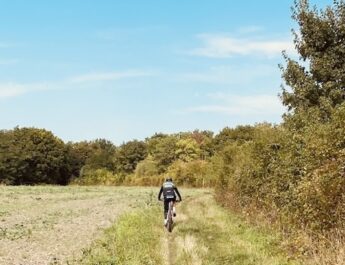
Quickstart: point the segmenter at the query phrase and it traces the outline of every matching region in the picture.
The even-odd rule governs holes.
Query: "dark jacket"
[[[174,182],[169,181],[165,181],[161,187],[161,188],[158,195],[158,200],[160,200],[163,193],[164,200],[171,199],[175,199],[176,201],[176,194],[181,202],[182,200],[182,198],[177,188],[173,183]]]

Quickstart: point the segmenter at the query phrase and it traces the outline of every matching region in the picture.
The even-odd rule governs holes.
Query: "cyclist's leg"
[[[174,198],[173,201],[173,214],[175,218],[176,216],[176,207],[175,209],[176,202],[176,198]]]

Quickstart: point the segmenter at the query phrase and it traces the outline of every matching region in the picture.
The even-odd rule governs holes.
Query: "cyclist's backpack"
[[[174,184],[171,182],[164,182],[163,185],[163,195],[165,199],[174,199],[175,197]]]

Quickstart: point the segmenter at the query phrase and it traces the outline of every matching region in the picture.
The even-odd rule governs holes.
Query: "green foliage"
[[[222,130],[219,134],[214,137],[213,141],[213,145],[216,151],[221,151],[229,142],[233,142],[242,143],[246,141],[251,140],[253,137],[253,132],[254,128],[251,126],[247,125],[245,126],[239,126],[235,128],[231,128],[227,127]]]
[[[156,134],[144,142],[135,140],[125,143],[118,147],[109,141],[102,139],[65,144],[51,133],[44,130],[25,128],[21,129],[17,128],[11,131],[0,131],[0,168],[1,184],[36,184],[40,183],[55,184],[67,184],[70,180],[72,184],[89,185],[118,185],[122,184],[129,185],[159,185],[168,173],[169,167],[173,164],[178,165],[178,161],[186,164],[187,172],[186,181],[180,181],[187,185],[209,185],[210,181],[206,183],[204,163],[194,161],[209,159],[213,152],[212,140],[213,134],[208,131],[198,131],[168,135]],[[200,172],[202,181],[196,181]],[[52,168],[56,163],[56,171]],[[179,179],[184,178],[180,175]]]
[[[170,166],[166,174],[170,176],[174,179],[174,182],[180,185],[190,186],[195,187],[207,187],[212,185],[212,181],[209,177],[209,163],[203,160],[195,160],[187,162],[182,160],[177,160]]]
[[[72,169],[74,177],[78,177],[83,166],[87,165],[89,168],[98,169],[104,168],[111,171],[115,170],[115,163],[114,159],[116,152],[116,148],[114,144],[107,140],[103,139],[96,139],[98,140],[88,142],[86,141],[75,143],[67,143],[66,147],[68,150],[70,157],[70,162]]]
[[[188,136],[192,139],[196,141],[200,150],[200,158],[203,160],[209,159],[214,153],[213,136],[213,132],[209,131],[203,131],[195,130]]]
[[[147,147],[146,143],[141,141],[134,140],[128,142],[121,145],[116,154],[115,160],[116,166],[116,170],[119,172],[129,173],[133,173],[138,163],[146,158],[148,153],[147,152]]]
[[[198,144],[195,139],[189,138],[185,138],[187,139],[181,139],[177,141],[176,145],[177,149],[175,152],[177,159],[182,160],[180,161],[188,162],[199,158],[201,154],[201,150]]]
[[[126,177],[122,174],[116,174],[106,169],[107,168],[94,169],[88,166],[84,166],[81,171],[81,173],[79,177],[72,180],[71,184],[86,185],[118,185],[122,184],[125,178]]]
[[[285,121],[284,125],[273,127],[266,124],[255,126],[252,140],[245,142],[230,142],[212,158],[213,171],[217,178],[217,192],[223,199],[235,197],[237,207],[249,208],[253,206],[272,212],[276,212],[280,220],[285,220],[287,224],[301,228],[306,227],[312,230],[322,231],[342,227],[342,221],[345,216],[344,207],[345,199],[343,195],[345,191],[344,166],[345,105],[343,104],[330,114],[329,122],[321,122],[318,115],[312,112],[308,114],[296,114]],[[304,124],[296,130],[296,124]]]
[[[107,140],[103,139],[98,139],[94,141],[89,143],[90,147],[92,148],[92,152],[91,153],[87,158],[85,162],[86,165],[88,165],[93,168],[105,168],[109,170],[114,170],[115,166],[114,157],[116,153],[116,149],[115,145],[111,142]]]
[[[159,174],[158,163],[153,159],[151,155],[149,155],[146,159],[138,163],[136,168],[135,170],[135,174],[129,175],[127,176],[125,181],[124,183],[125,185],[146,186],[156,186],[161,184],[164,178],[163,176]]]
[[[345,15],[345,3],[342,1],[334,1],[334,5],[321,11],[311,8],[307,0],[295,1],[293,12],[293,17],[297,22],[299,26],[299,34],[295,33],[295,38],[294,42],[301,59],[302,63],[292,59],[285,55],[287,66],[283,69],[283,77],[288,87],[283,89],[282,98],[283,103],[295,112],[304,111],[312,107],[317,107],[321,112],[325,119],[330,115],[330,109],[344,102],[345,98],[344,86],[345,82],[345,48],[343,44],[345,39],[345,29],[344,25]]]
[[[178,138],[173,135],[169,135],[157,134],[147,140],[149,153],[157,163],[158,167],[159,173],[161,173],[165,172],[168,167],[176,158],[176,151],[177,147],[176,145]]]
[[[68,154],[63,142],[51,133],[45,130],[32,128],[16,128],[9,131],[1,131],[0,136],[0,182],[6,184],[12,184],[16,185],[21,184],[49,183],[50,184],[67,184],[69,178],[70,170],[68,162]]]
[[[136,177],[140,178],[141,177],[148,177],[158,175],[158,169],[157,162],[153,160],[152,156],[148,156],[145,160],[143,160],[137,164],[137,166],[135,170],[135,173]]]

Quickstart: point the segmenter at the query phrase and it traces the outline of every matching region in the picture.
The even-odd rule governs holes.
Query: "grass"
[[[240,265],[294,265],[298,263],[288,259],[279,249],[279,237],[260,230],[245,223],[238,216],[230,214],[216,204],[211,193],[204,190],[183,190],[185,199],[178,208],[178,216],[172,233],[168,233],[162,225],[162,210],[155,203],[143,211],[139,210],[122,216],[111,228],[106,230],[102,238],[84,252],[84,257],[76,264],[123,265],[127,264],[160,265],[221,265],[225,264]]]
[[[162,264],[162,258],[160,254],[160,239],[162,232],[159,225],[162,222],[158,222],[157,216],[160,212],[158,207],[148,209],[150,210],[139,210],[133,213],[126,214],[119,219],[113,226],[105,231],[102,239],[98,240],[89,248],[85,250],[82,259],[70,263],[72,264],[107,265],[123,264],[130,265],[157,265]]]
[[[279,249],[279,237],[276,235],[270,235],[267,231],[263,231],[247,224],[239,217],[226,211],[216,204],[211,194],[205,194],[201,197],[197,198],[191,198],[188,202],[182,206],[181,212],[185,220],[177,225],[175,232],[175,238],[177,249],[176,259],[170,264],[192,264],[215,265],[229,264],[236,265],[290,265],[298,263],[289,260]]]

